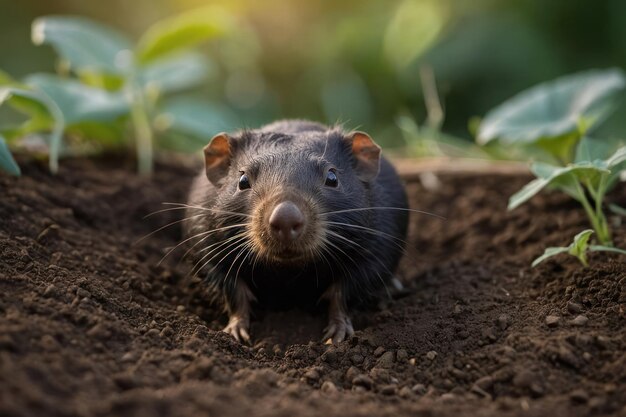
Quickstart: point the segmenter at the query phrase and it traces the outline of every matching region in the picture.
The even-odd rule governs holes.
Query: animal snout
[[[285,201],[278,204],[273,210],[270,216],[269,221],[270,230],[273,236],[279,241],[284,244],[288,244],[293,242],[302,234],[305,224],[305,218],[299,207],[291,201]]]

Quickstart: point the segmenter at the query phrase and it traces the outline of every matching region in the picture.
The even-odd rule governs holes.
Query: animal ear
[[[219,133],[212,138],[208,145],[204,147],[205,166],[207,178],[215,185],[228,173],[230,166],[232,156],[231,147],[231,139],[229,135],[225,133]]]
[[[352,152],[355,162],[355,169],[358,177],[363,181],[372,181],[378,175],[380,165],[381,149],[367,133],[356,131],[348,134],[346,138],[351,145]]]

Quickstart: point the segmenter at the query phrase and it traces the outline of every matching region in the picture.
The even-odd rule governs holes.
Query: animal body
[[[249,330],[252,306],[257,303],[269,306],[297,306],[328,300],[328,323],[322,339],[336,344],[355,332],[347,311],[349,307],[380,292],[390,281],[402,254],[408,219],[406,195],[403,186],[391,164],[381,154],[381,149],[367,134],[300,120],[277,121],[256,130],[245,130],[231,134],[217,134],[204,149],[205,169],[193,182],[187,208],[186,238],[194,244],[190,250],[198,268],[223,301],[230,320],[224,330],[240,341],[250,341]]]

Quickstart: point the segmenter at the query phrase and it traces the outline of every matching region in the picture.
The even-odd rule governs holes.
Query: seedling
[[[484,119],[478,129],[477,141],[484,145],[496,139],[502,143],[524,147],[531,152],[535,160],[530,167],[532,173],[537,177],[509,199],[508,210],[516,208],[547,187],[565,192],[582,205],[588,217],[600,245],[588,246],[589,231],[581,232],[568,248],[548,248],[542,257],[538,258],[533,265],[555,254],[566,252],[578,257],[586,265],[585,253],[589,251],[606,250],[626,254],[623,250],[613,248],[610,228],[604,212],[604,201],[606,194],[620,179],[620,174],[626,170],[626,146],[617,145],[608,140],[592,139],[585,134],[592,128],[596,126],[613,110],[619,92],[626,86],[626,79],[621,71],[615,69],[603,71],[591,71],[561,78],[555,81],[542,84],[522,93],[493,110]]]
[[[611,233],[603,208],[603,204],[606,193],[619,179],[620,173],[626,169],[626,146],[620,148],[608,159],[603,160],[596,158],[605,147],[602,143],[585,137],[579,144],[576,154],[575,162],[565,167],[554,166],[546,163],[536,162],[531,165],[531,170],[537,177],[510,198],[508,208],[512,210],[524,203],[548,186],[566,193],[582,205],[596,234],[598,241],[603,245],[612,246]]]
[[[174,133],[197,133],[200,129],[203,143],[216,132],[206,128],[203,119],[216,119],[216,114],[206,114],[216,108],[182,98],[174,102],[162,101],[163,96],[192,88],[204,82],[211,67],[210,61],[191,49],[203,42],[235,32],[235,24],[231,16],[220,8],[207,7],[158,22],[148,29],[134,45],[123,35],[113,29],[81,17],[50,16],[36,19],[32,27],[32,37],[34,44],[50,44],[60,56],[60,75],[36,74],[26,77],[21,83],[0,72],[0,105],[5,103],[26,116],[27,120],[20,125],[0,128],[0,168],[17,175],[19,170],[6,145],[33,134],[45,138],[49,148],[49,163],[51,171],[56,172],[66,136],[79,137],[82,141],[101,146],[119,145],[125,143],[125,126],[131,125],[137,152],[139,172],[146,173],[152,172],[155,126],[171,128]],[[214,130],[225,126],[214,126]]]
[[[577,234],[570,245],[566,247],[552,247],[546,248],[544,254],[533,261],[532,266],[533,267],[546,260],[562,253],[566,253],[576,257],[581,262],[583,266],[588,266],[587,254],[590,252],[599,252],[604,251],[618,253],[626,255],[626,251],[624,250],[608,246],[598,245],[589,245],[590,236],[595,232],[589,228]]]

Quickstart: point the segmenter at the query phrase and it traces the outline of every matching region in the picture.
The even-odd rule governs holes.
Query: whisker
[[[421,214],[423,214],[437,218],[443,220],[447,220],[445,217],[437,214],[424,211],[420,210],[404,208],[396,207],[366,207],[364,208],[358,208],[341,210],[331,211],[320,213],[321,215],[325,215],[343,213],[363,211],[370,210],[394,210],[410,212]]]
[[[230,247],[234,244],[237,244],[241,240],[245,239],[245,233],[240,233],[229,238],[224,241],[218,242],[211,245],[199,251],[199,253],[212,248],[214,248],[201,257],[201,259],[197,261],[191,271],[192,275],[196,275],[217,256]],[[198,268],[198,265],[202,263],[208,256],[212,256],[211,257]],[[216,253],[215,251],[220,251]]]
[[[388,239],[400,249],[404,253],[406,252],[405,248],[401,245],[396,242],[397,241],[405,245],[409,244],[405,241],[392,235],[382,231],[375,229],[363,226],[346,223],[338,222],[326,221],[327,224],[335,225],[363,230],[368,233],[380,236]]]
[[[185,208],[194,209],[211,212],[213,213],[230,214],[238,216],[243,216],[251,218],[254,216],[246,213],[236,212],[224,210],[209,208],[201,206],[195,205],[190,205],[182,203],[163,202],[162,205],[169,205],[174,206],[177,208]]]
[[[197,245],[209,237],[213,233],[237,227],[241,227],[247,225],[244,223],[242,224],[238,224],[226,226],[206,231],[199,233],[188,238],[182,241],[168,251],[161,259],[156,265],[159,265],[174,251],[179,247],[188,241],[203,235],[207,235],[205,237],[194,244],[185,254],[185,255]]]
[[[365,251],[381,264],[387,271],[390,275],[391,276],[393,276],[393,273],[391,272],[380,258],[370,251],[358,243],[341,235],[341,234],[335,232],[331,230],[327,230],[328,233],[347,242],[348,243],[352,244]]]
[[[133,245],[135,245],[163,230],[174,225],[190,220],[197,217],[204,216],[206,215],[204,214],[197,214],[187,217],[171,222],[163,226],[144,236],[138,240],[133,243]]]

